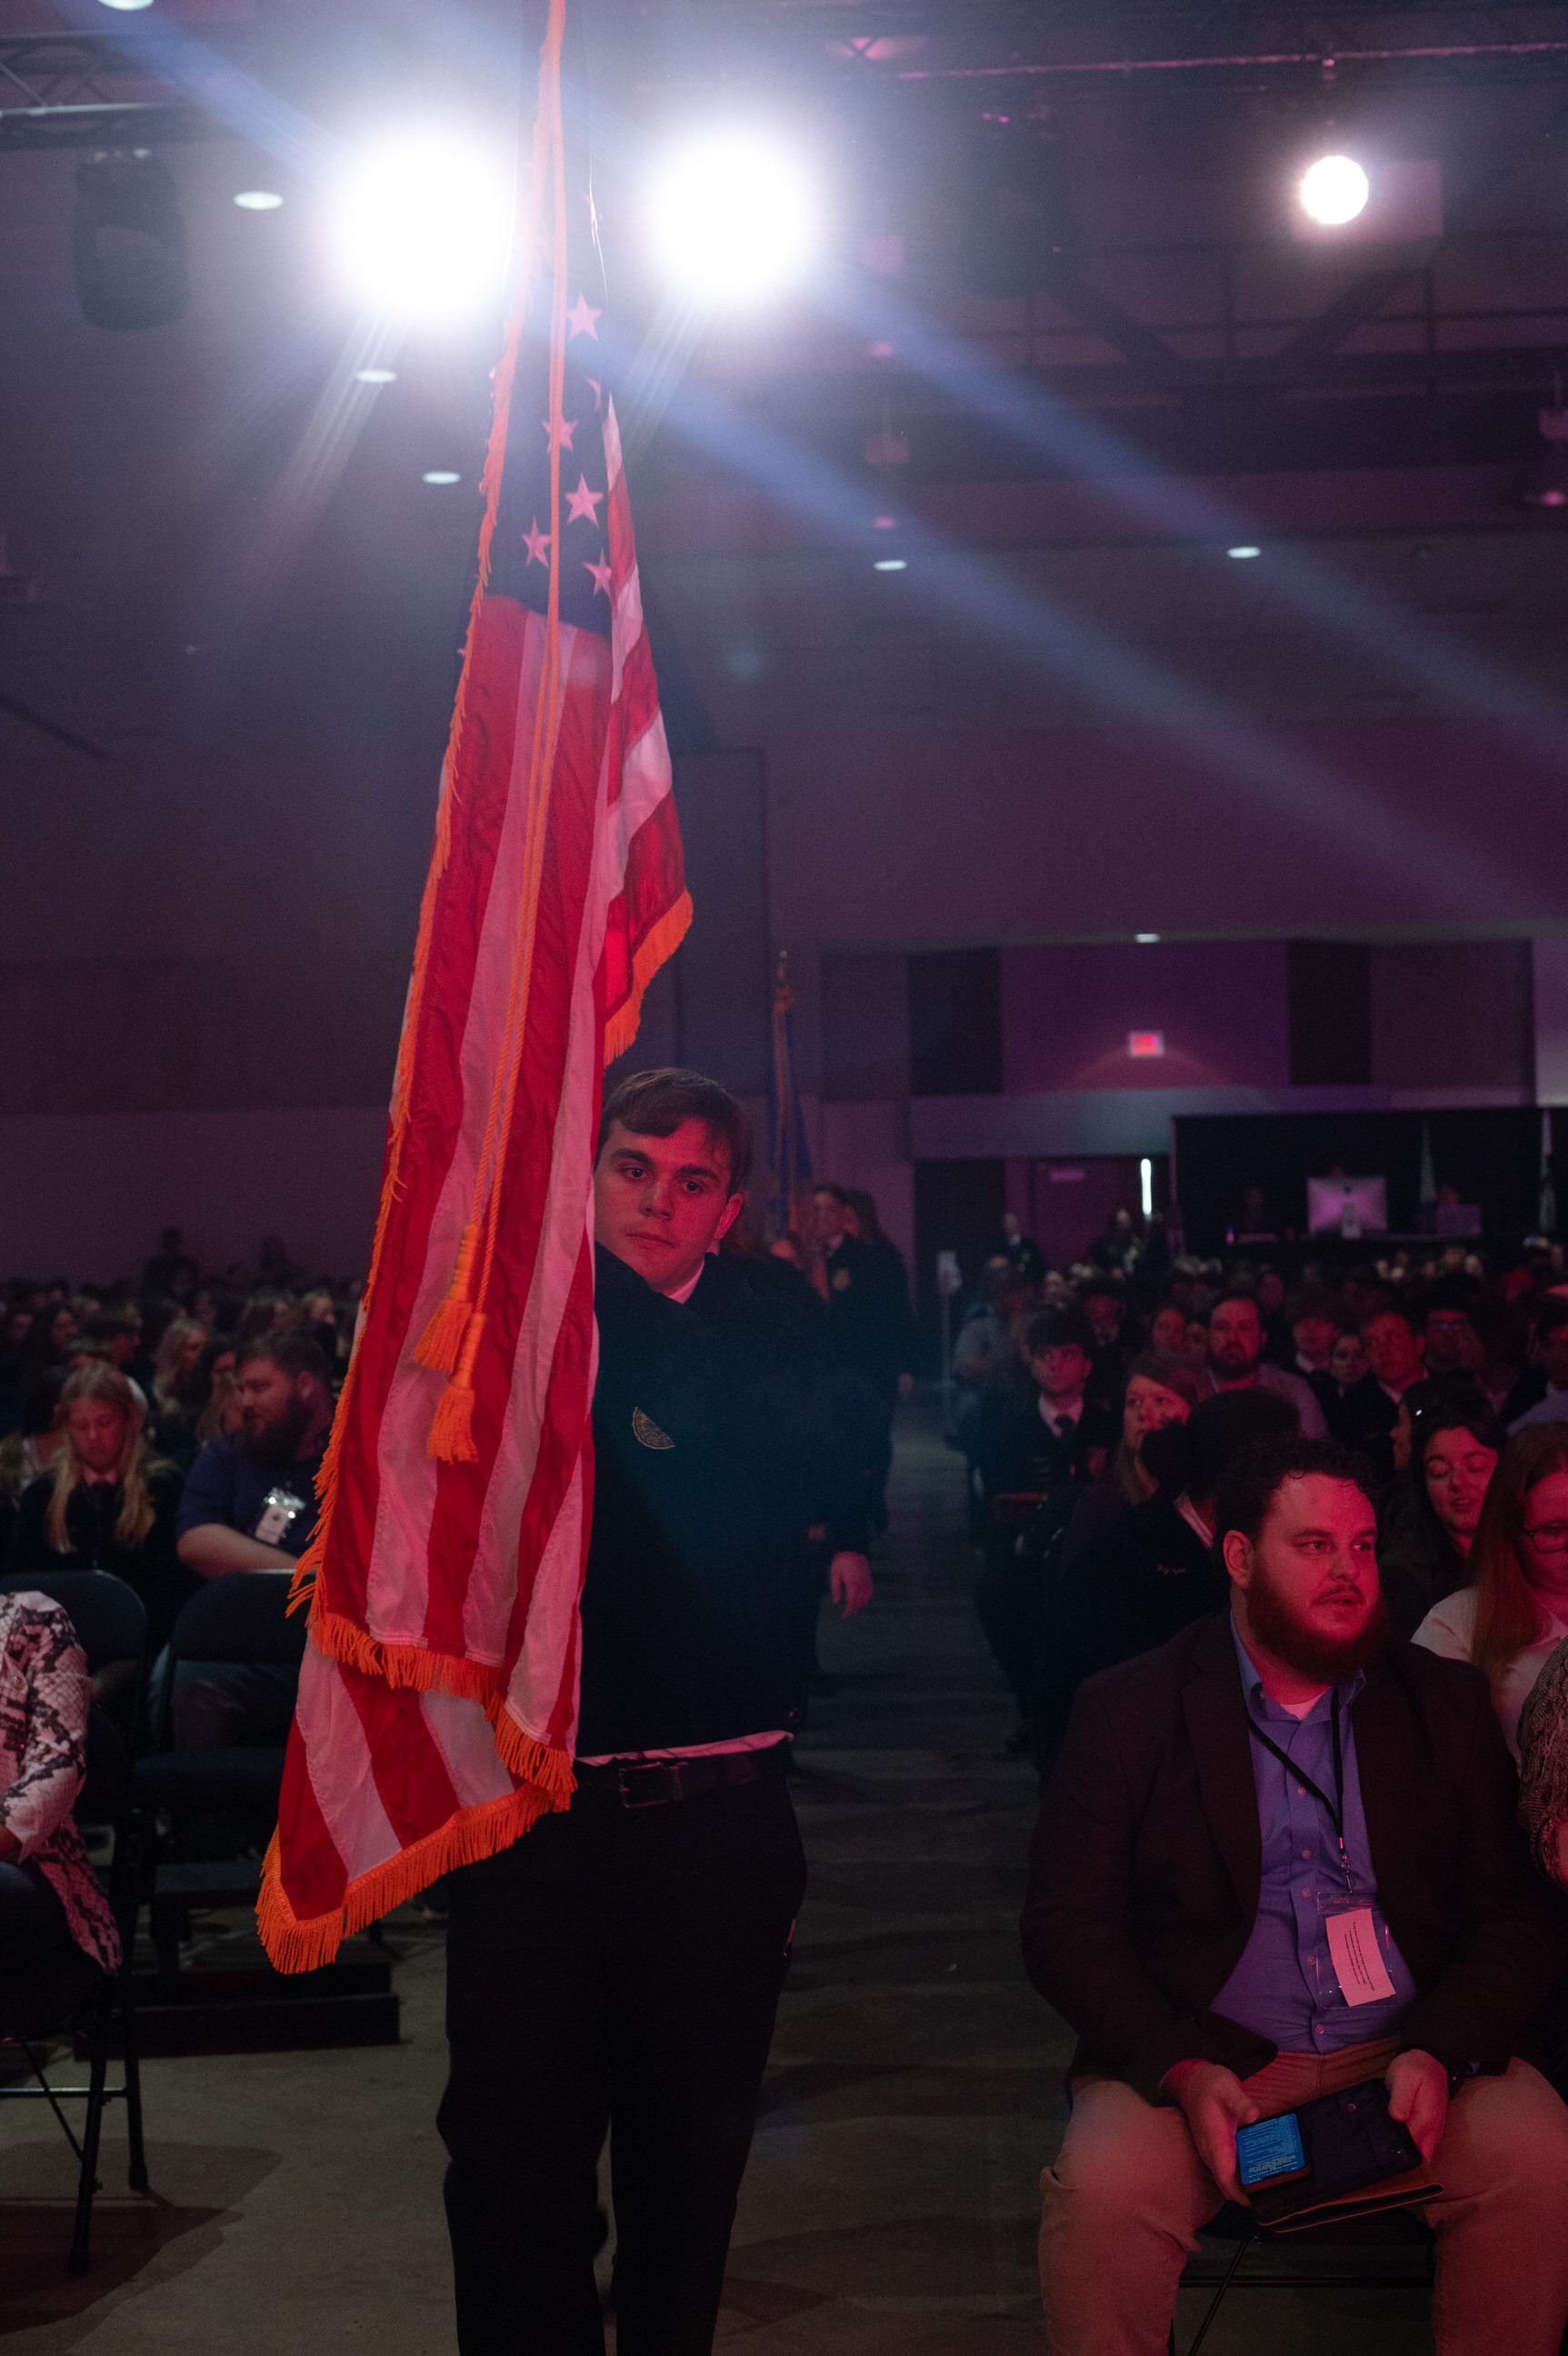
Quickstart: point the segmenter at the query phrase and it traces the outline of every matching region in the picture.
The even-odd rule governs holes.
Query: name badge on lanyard
[[[1325,1927],[1334,1972],[1346,2004],[1351,2008],[1393,1997],[1395,1990],[1382,1956],[1377,1912],[1369,1904],[1325,1914]]]
[[[1331,1796],[1249,1717],[1250,1733],[1326,1811],[1335,1830],[1346,1890],[1321,1895],[1318,1901],[1337,1987],[1347,2006],[1352,2008],[1394,1997],[1395,1991],[1381,1949],[1387,1928],[1375,1903],[1359,1901],[1345,1840],[1345,1781],[1337,1695],[1331,1696],[1331,1731],[1335,1789]]]

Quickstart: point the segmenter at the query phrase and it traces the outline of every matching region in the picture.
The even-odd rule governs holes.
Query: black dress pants
[[[564,1815],[546,1817],[502,1854],[449,1876],[447,2018],[451,2072],[437,2122],[450,2158],[445,2187],[461,2356],[600,2356],[604,2342],[592,2261],[596,2243],[596,2164],[607,2127],[617,2225],[618,2356],[708,2356],[717,2316],[730,2236],[805,1871],[788,1786],[781,1778],[632,1808],[596,1778]]]

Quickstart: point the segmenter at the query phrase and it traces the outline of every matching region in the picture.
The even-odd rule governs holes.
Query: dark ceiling
[[[598,187],[613,294],[626,332],[624,410],[645,572],[673,734],[689,744],[748,743],[824,725],[927,728],[1122,717],[1117,680],[1132,664],[1267,719],[1560,706],[1568,687],[1568,516],[1527,503],[1547,455],[1538,422],[1568,346],[1568,7],[1088,6],[596,3],[588,18]],[[323,194],[340,145],[368,123],[456,114],[499,145],[514,137],[527,60],[523,7],[174,0],[119,19],[91,0],[32,1],[8,16],[0,63],[25,82],[0,97],[0,529],[33,594],[0,610],[0,691],[102,744],[386,742],[442,735],[467,589],[493,327],[402,343],[393,386],[361,387],[352,369],[387,342],[331,290],[320,260]],[[654,133],[721,106],[762,107],[814,140],[833,191],[833,244],[811,298],[756,327],[703,334],[639,280],[638,166]],[[184,319],[139,333],[89,327],[72,291],[72,177],[83,150],[130,135],[164,156],[180,188],[194,284]],[[1289,222],[1292,174],[1326,140],[1412,171],[1442,207],[1383,237],[1303,240]],[[287,199],[276,214],[239,213],[231,196],[262,177]],[[1081,635],[1122,650],[1122,674],[1084,668]],[[0,718],[0,755],[23,758],[32,734]],[[872,556],[897,543],[909,570],[875,575]],[[463,476],[455,491],[420,482],[432,466]],[[1263,546],[1256,562],[1226,559],[1235,539]]]

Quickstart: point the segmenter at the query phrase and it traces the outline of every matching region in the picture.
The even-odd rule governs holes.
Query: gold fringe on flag
[[[482,1805],[459,1811],[443,1826],[350,1883],[338,1910],[303,1922],[295,1916],[283,1886],[276,1832],[267,1850],[257,1912],[258,1929],[270,1959],[280,1972],[299,1974],[329,1964],[344,1938],[417,1895],[444,1874],[494,1855],[520,1837],[542,1815],[562,1805],[542,1783],[532,1783]]]

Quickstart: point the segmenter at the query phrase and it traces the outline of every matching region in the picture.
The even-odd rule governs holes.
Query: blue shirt
[[[1330,1812],[1305,1783],[1250,1733],[1261,1833],[1262,1869],[1258,1912],[1245,1951],[1211,2009],[1272,2040],[1283,2052],[1320,2054],[1391,2035],[1416,1994],[1415,1983],[1381,1915],[1360,1793],[1351,1708],[1365,1681],[1360,1670],[1298,1719],[1270,1697],[1232,1623],[1248,1716],[1325,1794],[1336,1795],[1331,1712],[1338,1709],[1343,1773],[1344,1859]],[[1334,1971],[1326,1929],[1328,1915],[1370,1906],[1374,1913],[1380,1954],[1395,1993],[1353,2007],[1345,2002]]]
[[[314,1483],[327,1445],[323,1436],[307,1456],[283,1463],[264,1463],[250,1456],[237,1438],[222,1435],[204,1444],[189,1468],[178,1510],[177,1528],[180,1537],[196,1526],[216,1523],[253,1537],[274,1491],[297,1498],[298,1507],[281,1534],[271,1540],[281,1551],[298,1556],[313,1533],[317,1513]]]

